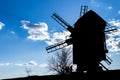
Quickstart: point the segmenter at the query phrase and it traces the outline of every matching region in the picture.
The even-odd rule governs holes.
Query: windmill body
[[[78,67],[78,71],[91,71],[92,69],[92,72],[97,70],[98,67],[100,62],[101,61],[106,59],[106,53],[108,52],[106,46],[105,38],[105,34],[104,30],[106,25],[106,22],[98,15],[93,11],[91,10],[89,11],[77,20],[77,21],[74,25],[74,29],[72,34],[70,35],[72,35],[73,47],[73,62],[75,65],[76,63]]]

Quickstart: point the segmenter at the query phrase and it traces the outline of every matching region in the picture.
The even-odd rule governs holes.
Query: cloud
[[[0,31],[5,25],[5,24],[1,22],[0,23]]]
[[[118,14],[120,14],[120,10],[119,9]]]
[[[48,45],[52,45],[56,43],[60,42],[67,39],[68,36],[69,38],[70,32],[68,31],[65,31],[61,32],[54,32],[51,36],[50,38],[45,41]]]
[[[27,38],[35,41],[40,40],[50,39],[49,38],[49,33],[46,31],[48,31],[48,27],[46,23],[42,22],[34,23],[32,23],[29,21],[22,20],[21,23],[23,24],[22,27],[27,30],[28,30],[28,32],[29,36]]]
[[[113,19],[108,22],[113,26],[117,26],[115,27],[120,28],[120,20],[117,20]]]
[[[14,65],[18,66],[37,66],[39,64],[35,61],[31,60],[31,61],[24,63],[18,63]]]
[[[35,67],[44,68],[48,66],[49,65],[45,63],[39,64],[35,61],[31,60],[32,61],[29,61],[25,63],[19,63],[15,64],[16,66],[25,67],[25,66],[29,67],[33,67],[34,66]]]
[[[29,37],[28,35],[27,38],[35,41],[40,40],[45,40],[45,42],[49,45],[51,45],[66,39],[67,36],[70,35],[70,32],[66,31],[60,32],[55,32],[51,34],[48,33],[48,27],[46,23],[42,22],[36,23],[32,23],[29,21],[22,20],[21,23],[23,24],[22,27],[24,29],[28,30]],[[13,31],[12,33],[14,33]]]
[[[17,66],[26,66],[24,64],[16,63],[16,64],[13,65]]]
[[[12,63],[0,63],[0,67],[7,66],[8,66]]]
[[[10,31],[10,33],[14,35],[15,34],[16,34],[14,31]]]
[[[25,63],[10,63],[8,62],[4,63],[0,63],[0,67],[10,67],[8,66],[17,67],[27,67],[30,68],[28,67],[35,68],[47,68],[48,66],[48,64],[44,63],[40,63],[42,64],[35,62],[37,61],[32,60],[30,61],[29,61]]]
[[[27,66],[37,66],[39,64],[37,62],[33,61],[28,61],[30,62],[24,64]]]
[[[108,9],[111,10],[112,8],[112,6],[108,6]]]
[[[38,67],[43,68],[48,67],[48,64],[39,64]]]
[[[117,31],[116,32],[106,33],[106,38],[107,36],[106,41],[106,43],[108,48],[110,52],[120,52],[120,21],[118,20],[113,19],[108,22],[111,26],[115,26],[117,29]]]
[[[90,2],[91,6],[98,7],[100,7],[99,3],[94,0],[90,0]]]

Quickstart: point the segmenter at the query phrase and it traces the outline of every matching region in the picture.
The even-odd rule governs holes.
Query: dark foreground
[[[74,73],[67,75],[53,75],[39,76],[32,76],[19,78],[7,79],[2,79],[5,80],[92,80],[90,79],[97,80],[120,80],[120,70],[110,70],[108,71],[100,72],[96,74],[90,74],[88,75],[87,73],[83,74],[78,73]]]

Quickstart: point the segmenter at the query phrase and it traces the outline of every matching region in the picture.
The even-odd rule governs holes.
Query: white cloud
[[[7,66],[8,66],[12,63],[0,63],[0,67]]]
[[[22,20],[21,22],[23,25],[21,26],[25,29],[29,31],[28,32],[29,36],[27,38],[35,41],[38,40],[42,40],[49,39],[49,33],[46,31],[48,31],[48,27],[46,23],[42,22],[34,23],[32,23],[29,21]]]
[[[35,61],[30,61],[27,63],[25,63],[25,65],[30,66],[37,66],[39,64]]]
[[[100,7],[99,3],[94,0],[90,0],[90,2],[91,6],[98,7]]]
[[[64,31],[62,32],[57,32],[53,33],[51,37],[47,40],[45,41],[48,45],[52,45],[56,43],[60,42],[67,39],[68,36],[69,38],[70,32],[68,31]]]
[[[0,23],[0,31],[5,25],[5,24],[1,22]]]
[[[19,66],[26,66],[23,64],[17,63],[14,65]]]
[[[112,8],[112,6],[108,6],[108,9],[111,10]]]
[[[18,66],[22,66],[20,67],[25,66],[37,66],[39,64],[35,61],[31,60],[31,61],[24,63],[18,63],[14,65]]]
[[[48,64],[42,63],[44,64],[39,64],[35,61],[31,60],[32,61],[29,61],[25,63],[19,63],[15,64],[16,66],[25,67],[25,66],[29,67],[33,67],[34,66],[35,67],[44,68],[48,67]]]
[[[120,20],[117,20],[113,19],[109,21],[110,24],[119,28],[120,28]]]
[[[39,64],[38,67],[43,68],[48,67],[48,64]]]
[[[111,26],[115,26],[117,29],[117,31],[116,32],[106,33],[107,38],[106,42],[107,46],[108,47],[110,52],[119,52],[120,50],[120,21],[118,20],[113,19],[109,21],[109,23]]]
[[[29,61],[25,63],[10,63],[8,62],[4,63],[0,63],[0,67],[4,67],[7,66],[5,67],[9,66],[7,67],[11,66],[22,67],[28,67],[41,68],[47,68],[48,66],[48,64],[44,63],[40,64],[33,60],[32,60],[30,61]]]
[[[12,34],[17,34],[13,31],[9,32]]]
[[[118,14],[120,14],[120,10],[119,9]]]

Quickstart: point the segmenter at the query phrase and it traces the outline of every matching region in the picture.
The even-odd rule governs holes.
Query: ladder
[[[81,17],[87,12],[88,8],[88,6],[84,6],[86,5],[82,6],[81,5],[80,13],[80,17]]]

